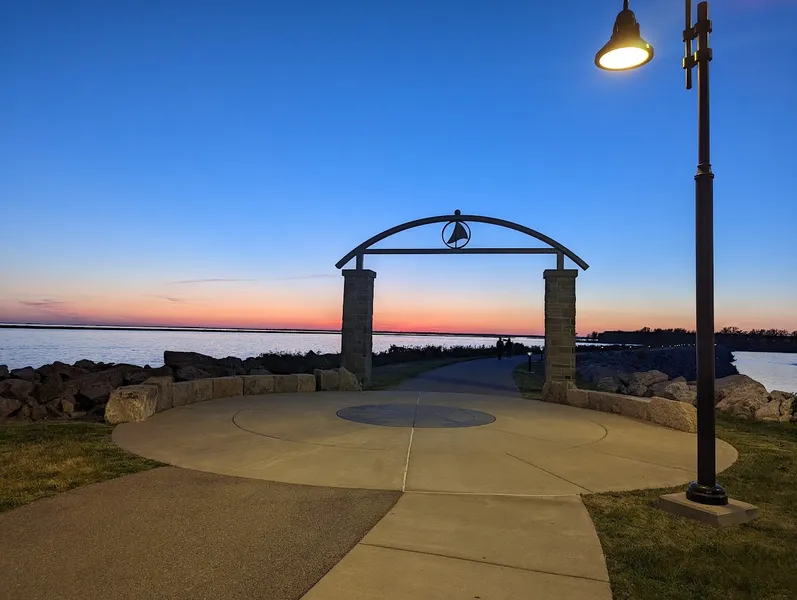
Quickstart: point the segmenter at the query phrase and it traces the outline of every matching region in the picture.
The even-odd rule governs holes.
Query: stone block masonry
[[[573,382],[575,375],[575,351],[576,289],[575,285],[578,269],[550,269],[543,272],[545,283],[545,366],[546,382]]]
[[[191,404],[197,402],[211,400],[213,397],[213,379],[200,379],[198,380],[182,382],[174,384],[172,390],[174,408]]]
[[[688,403],[656,397],[648,398],[642,398],[607,392],[582,390],[572,387],[564,391],[564,395],[551,392],[547,399],[543,396],[545,401],[565,404],[573,407],[617,414],[637,419],[649,421],[669,428],[692,433],[696,432],[696,408]],[[557,384],[561,386],[566,384]]]
[[[239,396],[243,395],[243,379],[239,376],[228,376],[230,377],[213,378],[213,399]]]
[[[108,423],[115,424],[144,420],[161,411],[210,400],[242,396],[262,395],[276,393],[306,393],[324,389],[344,391],[361,391],[360,383],[354,375],[343,368],[327,371],[317,370],[312,374],[258,375],[207,378],[175,383],[170,376],[148,378],[143,384],[120,387],[113,391],[105,411],[105,418]],[[325,386],[317,386],[319,380],[325,382]]]
[[[375,272],[367,269],[346,269],[342,271],[344,281],[341,351],[341,366],[351,372],[362,382],[368,383],[371,377],[372,357],[373,310]]]

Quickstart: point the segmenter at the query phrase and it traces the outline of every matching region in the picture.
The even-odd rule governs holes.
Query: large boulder
[[[669,378],[667,374],[657,370],[650,370],[643,372],[634,372],[629,377],[629,386],[642,386],[649,387],[657,383],[668,381]]]
[[[191,366],[184,366],[176,368],[174,377],[176,381],[192,381],[211,377],[211,375],[206,371],[197,367]]]
[[[780,421],[780,409],[781,401],[777,399],[775,400],[771,400],[760,408],[755,411],[754,416],[755,420],[768,421]]]
[[[76,406],[76,401],[74,397],[68,394],[64,394],[51,401],[56,403],[59,408],[65,415],[70,416],[74,413]]]
[[[14,398],[10,398],[0,397],[0,421],[2,421],[10,415],[21,408],[22,402],[18,399]]]
[[[769,394],[769,402],[757,410],[754,415],[755,420],[788,422],[792,419],[793,413],[793,407],[795,400],[795,395],[790,393],[775,390]]]
[[[337,370],[331,369],[314,369],[314,375],[316,379],[316,389],[320,391],[335,391],[339,389],[340,374]]]
[[[211,377],[216,378],[220,378],[232,376],[236,375],[236,370],[225,366],[213,365],[202,365],[200,370],[206,371]]]
[[[36,421],[46,420],[50,415],[46,407],[37,403],[32,404],[34,405],[29,406],[29,419]]]
[[[147,369],[140,369],[130,373],[125,376],[124,381],[124,385],[138,385],[143,383],[148,379],[152,377],[151,370]]]
[[[21,379],[7,379],[0,382],[0,397],[13,398],[20,400],[24,400],[32,395],[36,386],[32,382]]]
[[[10,376],[9,370],[7,366],[8,365],[0,365],[0,380],[4,379]]]
[[[362,391],[362,385],[355,375],[343,367],[338,368],[339,380],[339,391]]]
[[[652,397],[647,407],[647,411],[648,419],[653,422],[667,427],[695,434],[697,425],[697,415],[695,407],[687,403],[674,401],[662,398]]]
[[[76,379],[86,374],[88,372],[59,361],[56,361],[51,364],[44,365],[38,368],[37,370],[42,377],[46,379],[54,376],[58,376],[63,380],[69,380]]]
[[[250,375],[259,376],[263,376],[272,375],[272,373],[267,369],[260,367],[254,367],[247,372]]]
[[[627,380],[627,375],[619,371],[618,367],[612,365],[597,363],[585,363],[587,364],[578,365],[577,369],[579,376],[588,381],[596,384],[601,378],[607,377],[620,379],[620,377]]]
[[[73,366],[79,369],[85,370],[85,372],[90,373],[100,370],[104,367],[102,363],[96,363],[93,361],[86,359],[82,359],[75,362]]]
[[[158,389],[158,396],[156,406],[156,412],[160,412],[173,408],[173,381],[171,376],[161,376],[159,377],[152,377],[147,379],[142,383],[145,385],[155,385]]]
[[[125,378],[129,373],[133,372],[138,368],[131,365],[119,365],[83,375],[78,379],[81,388],[86,386],[103,383],[108,385],[113,388],[121,387],[124,383]]]
[[[137,385],[118,388],[112,392],[105,408],[105,420],[109,423],[114,425],[119,423],[143,421],[155,414],[157,403],[158,387],[153,385]]]
[[[689,387],[684,381],[668,381],[655,384],[648,389],[653,392],[651,395],[681,402],[686,402],[692,404],[696,404],[696,392]]]
[[[44,378],[46,379],[37,387],[33,394],[41,404],[45,404],[63,394],[65,390],[63,381],[58,373],[54,373]]]
[[[49,418],[60,419],[69,418],[69,416],[61,410],[61,402],[57,399],[53,399],[45,404],[44,406],[47,411]]]
[[[227,369],[230,375],[242,375],[246,374],[246,369],[243,360],[236,357],[229,356],[222,359],[218,359],[217,363],[218,365]]]
[[[753,394],[767,396],[768,394],[766,388],[759,382],[746,375],[740,374],[733,375],[716,379],[715,384],[715,404],[717,404],[727,397],[734,395],[744,394],[749,395]]]
[[[24,368],[12,369],[10,372],[11,377],[20,379],[34,383],[40,381],[40,376],[38,372],[34,369],[29,366]]]
[[[649,395],[649,390],[646,386],[636,382],[628,385],[627,390],[627,394],[638,397],[644,397]]]
[[[220,364],[218,360],[210,356],[194,352],[188,352],[168,351],[164,351],[164,365],[176,370],[182,367],[197,366],[207,365],[211,366]]]
[[[601,377],[597,382],[596,388],[597,386],[598,391],[611,393],[615,393],[619,391],[620,385],[614,377],[606,377]]]
[[[735,375],[716,380],[715,391],[716,409],[734,416],[749,419],[755,419],[756,412],[769,402],[769,395],[764,386],[760,383],[745,375]]]
[[[116,388],[109,383],[100,381],[102,382],[92,382],[86,385],[82,385],[75,396],[78,404],[81,410],[89,410],[99,404],[107,403],[111,394]]]

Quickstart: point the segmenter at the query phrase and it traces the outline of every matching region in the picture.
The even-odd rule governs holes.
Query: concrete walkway
[[[400,493],[290,485],[168,467],[162,467],[59,494],[0,514],[0,598],[11,600],[200,600],[250,599],[293,600],[301,597],[361,539],[395,503]]]
[[[143,423],[118,426],[113,435],[118,444],[136,453],[181,467],[242,477],[290,483],[404,492],[395,507],[330,571],[305,596],[308,600],[363,599],[533,598],[608,599],[611,594],[601,546],[579,494],[685,484],[694,476],[695,436],[615,415],[523,399],[511,383],[511,370],[524,356],[509,362],[490,359],[450,365],[405,383],[395,391],[351,393],[333,392],[240,397],[200,403],[161,413]],[[374,426],[342,419],[335,413],[353,406],[386,404],[419,407],[451,407],[488,412],[496,421],[481,426],[456,428]],[[737,458],[734,448],[718,441],[718,465],[723,470]],[[440,391],[453,386],[457,393]]]
[[[526,356],[509,361],[483,360],[455,364],[423,375],[389,392],[324,392],[237,397],[203,402],[159,413],[145,422],[117,426],[112,438],[127,450],[173,465],[75,490],[0,515],[0,553],[6,558],[0,574],[0,588],[16,598],[249,598],[329,600],[370,599],[610,599],[611,593],[601,547],[580,494],[686,484],[695,474],[695,436],[615,415],[523,399],[512,384],[511,369]],[[363,415],[382,410],[387,403],[395,414],[443,415],[440,428],[411,419],[408,426],[377,426],[340,418],[337,411],[359,406]],[[494,418],[478,426],[455,428],[444,418],[449,408],[486,412]],[[718,441],[718,468],[725,469],[737,459],[735,449]]]
[[[512,371],[517,365],[528,361],[527,355],[522,355],[507,359],[487,359],[461,362],[423,373],[396,386],[394,390],[409,391],[469,393],[478,394],[520,396],[513,379]],[[532,357],[532,361],[539,361],[540,357],[537,355]]]

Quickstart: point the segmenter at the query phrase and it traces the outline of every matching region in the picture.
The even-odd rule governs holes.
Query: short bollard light
[[[529,352],[527,353],[528,357],[528,371],[531,372],[532,354],[534,353],[530,352]]]

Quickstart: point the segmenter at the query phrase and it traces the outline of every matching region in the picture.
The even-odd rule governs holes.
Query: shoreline
[[[88,325],[61,325],[28,323],[22,324],[0,323],[0,329],[38,329],[71,330],[126,331],[202,332],[233,333],[275,333],[298,334],[340,334],[340,329],[312,329],[290,328],[236,328],[157,326]],[[470,333],[450,332],[428,332],[380,330],[373,332],[373,335],[388,335],[421,336],[431,337],[435,336],[454,337],[483,337],[487,338],[498,337],[536,338],[544,339],[544,334]],[[592,341],[581,338],[577,338],[578,341]]]

